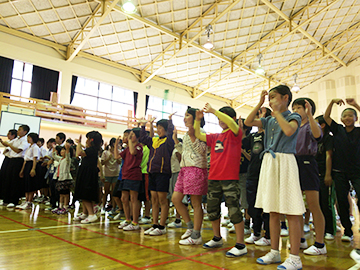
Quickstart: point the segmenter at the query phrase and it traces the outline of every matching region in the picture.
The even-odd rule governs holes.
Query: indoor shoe
[[[254,242],[257,241],[262,237],[258,237],[253,234],[251,234],[251,236],[245,239],[245,243],[252,244],[256,243]]]
[[[239,249],[235,247],[233,247],[233,248],[226,252],[226,257],[232,258],[237,257],[239,257],[243,255],[247,254],[247,249],[246,247],[242,249]]]
[[[203,247],[204,248],[208,249],[217,248],[221,247],[223,244],[223,240],[221,239],[218,241],[214,241],[213,239],[209,241],[204,244]]]
[[[125,231],[132,231],[139,230],[140,228],[139,224],[129,223],[131,224],[129,224],[122,229]]]
[[[194,239],[190,237],[187,238],[179,241],[180,246],[181,245],[198,245],[202,244],[202,237],[197,238],[199,239]]]
[[[300,259],[295,259],[290,257],[286,259],[284,263],[283,263],[277,267],[277,270],[301,270],[302,268],[302,263]],[[291,254],[290,255],[291,257]]]
[[[270,239],[267,239],[264,237],[260,238],[259,240],[255,241],[255,245],[260,246],[270,246],[271,244],[271,243]]]
[[[87,224],[97,221],[98,217],[94,214],[93,216],[89,216],[85,219],[80,222],[83,224]]]
[[[164,229],[156,228],[149,233],[150,236],[159,236],[165,234],[166,234],[166,226]]]
[[[323,255],[327,253],[326,247],[325,244],[323,248],[318,248],[314,245],[311,246],[305,250],[304,251],[303,253],[309,255]]]
[[[265,255],[261,257],[256,260],[257,263],[262,265],[266,265],[274,263],[280,263],[281,261],[281,259],[280,252],[276,250],[272,250]]]
[[[187,229],[183,235],[182,234],[181,239],[186,239],[191,236],[191,235],[193,231],[193,229]]]

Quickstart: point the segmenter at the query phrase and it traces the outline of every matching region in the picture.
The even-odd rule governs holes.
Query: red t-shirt
[[[211,151],[210,170],[208,180],[239,180],[239,174],[241,155],[242,137],[242,133],[240,129],[237,137],[229,128],[226,132],[206,135],[206,141],[207,145],[211,147]]]
[[[139,142],[136,146],[135,144],[135,149],[137,150],[137,154],[135,155],[130,154],[129,147],[128,147],[123,151],[120,154],[122,158],[124,161],[122,168],[122,179],[131,180],[142,180],[142,176],[141,167],[140,167],[143,155],[143,148],[142,146]]]

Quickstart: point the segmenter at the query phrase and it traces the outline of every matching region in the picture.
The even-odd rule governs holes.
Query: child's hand
[[[279,112],[281,108],[281,102],[280,104],[277,100],[276,102],[276,99],[271,99],[269,103],[270,103],[271,107],[273,110],[273,112]]]
[[[33,177],[37,174],[36,173],[35,169],[32,169],[30,172],[30,176]]]
[[[238,122],[239,128],[242,132],[244,135],[244,126],[241,116],[239,116],[239,121]]]
[[[354,98],[347,98],[346,101],[346,103],[352,106],[356,106],[357,104]]]
[[[176,112],[174,112],[172,113],[168,116],[169,121],[170,120],[171,120],[173,115],[177,113]]]
[[[305,100],[305,111],[308,117],[311,117],[312,115],[312,107],[310,103],[309,104],[308,100]]]
[[[330,174],[329,176],[326,175],[324,179],[324,182],[327,187],[328,187],[332,186],[333,180]]]
[[[265,98],[268,94],[269,93],[265,90],[264,89],[261,93],[259,104],[261,106],[264,104],[265,100]]]
[[[65,149],[68,150],[69,150],[71,146],[70,143],[66,142],[65,145]]]
[[[156,117],[152,117],[149,121],[150,124],[153,124],[156,119]]]
[[[196,114],[195,120],[200,121],[201,121],[201,120],[204,116],[203,111],[202,110],[198,110],[197,109]]]
[[[341,99],[336,98],[331,101],[334,103],[335,103],[340,106],[343,105],[345,105],[345,102]]]
[[[139,126],[145,126],[148,121],[144,118],[142,118],[136,121],[141,125]]]
[[[23,170],[21,170],[19,174],[19,177],[22,178],[24,177]]]
[[[204,107],[203,112],[208,113],[214,113],[215,111],[209,103],[206,103]]]
[[[173,136],[172,137],[174,141],[177,141],[177,130],[175,126],[174,125]]]
[[[81,144],[82,136],[81,134],[79,137],[79,139],[75,139],[75,140],[77,144]]]

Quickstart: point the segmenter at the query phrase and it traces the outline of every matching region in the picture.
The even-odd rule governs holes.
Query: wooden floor
[[[260,247],[253,245],[247,245],[248,254],[240,258],[225,258],[225,252],[235,244],[235,234],[229,234],[227,228],[222,227],[222,235],[225,241],[223,248],[209,251],[204,249],[200,246],[179,246],[178,241],[187,228],[168,229],[168,234],[161,236],[143,236],[143,230],[149,225],[143,225],[140,232],[125,232],[117,228],[117,223],[103,215],[98,223],[87,225],[73,224],[72,219],[74,213],[64,216],[60,216],[45,212],[42,205],[35,205],[32,211],[28,210],[9,210],[4,207],[0,207],[0,269],[78,269],[192,269],[276,269],[276,265],[263,266],[256,263],[256,259],[269,251],[269,247]],[[355,245],[359,248],[359,224],[357,220],[354,226],[355,238],[353,243],[341,243],[339,233],[334,241],[327,242],[328,256],[309,256],[301,254],[304,269],[358,269],[348,255]],[[204,224],[202,235],[204,242],[212,238],[211,224],[207,220]],[[282,259],[286,258],[288,251],[285,247],[289,241],[288,237],[283,237],[281,241],[281,248]],[[306,235],[309,244],[313,244],[313,237],[311,232]]]

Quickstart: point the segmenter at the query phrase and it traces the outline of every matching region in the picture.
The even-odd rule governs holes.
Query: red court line
[[[67,240],[51,234],[41,230],[36,230],[36,231],[44,234],[59,240],[67,243],[85,250],[101,256],[103,257],[119,263],[134,269],[141,269],[137,267],[109,256],[96,251],[80,245],[69,241]],[[2,215],[0,215],[0,217],[7,219],[11,221],[19,224],[29,228],[34,229],[35,227],[30,226],[20,222],[7,217]]]
[[[165,251],[154,248],[137,243],[127,240],[119,238],[114,236],[99,232],[80,226],[73,226],[77,228],[78,228],[108,237],[122,241],[128,243],[139,246],[145,248],[160,252],[165,254],[174,256],[179,258],[179,259],[162,262],[154,265],[142,267],[138,269],[144,269],[155,266],[160,265],[171,263],[176,261],[187,260],[212,267],[218,269],[225,269],[225,268],[199,261],[190,258],[197,257],[207,254],[215,253],[223,250],[230,249],[228,248],[217,249],[217,250],[190,256],[189,257],[185,257]],[[72,225],[66,222],[65,222],[42,215],[38,215],[38,217],[41,217],[69,225]]]

